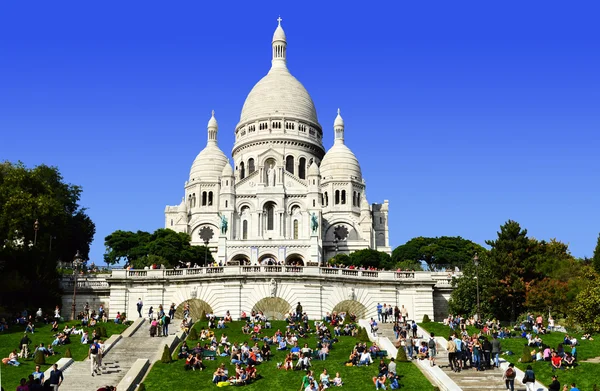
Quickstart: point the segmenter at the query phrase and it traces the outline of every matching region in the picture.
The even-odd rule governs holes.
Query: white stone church
[[[252,89],[245,100],[235,132],[235,143],[232,150],[233,167],[217,143],[218,126],[214,111],[208,123],[208,138],[206,146],[193,161],[189,178],[185,183],[185,195],[180,205],[165,207],[165,227],[176,231],[190,233],[193,245],[207,244],[220,264],[271,264],[320,265],[337,254],[369,248],[390,253],[388,225],[388,202],[369,204],[366,195],[366,187],[358,160],[344,142],[344,123],[339,110],[333,124],[334,144],[326,153],[323,143],[323,133],[313,101],[305,88],[288,70],[286,60],[287,43],[284,31],[280,21],[272,38],[272,68]]]

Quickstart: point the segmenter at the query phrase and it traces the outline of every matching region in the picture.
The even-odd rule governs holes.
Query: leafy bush
[[[188,335],[187,339],[195,341],[199,339],[198,333],[194,327],[192,327]]]
[[[172,362],[173,361],[171,355],[171,353],[169,347],[165,344],[164,346],[161,362],[167,364]]]
[[[67,358],[72,358],[72,354],[70,348],[68,348],[65,350],[64,357]]]
[[[361,327],[358,327],[358,332],[356,336],[357,339],[362,342],[369,342],[369,339],[368,334],[365,328]]]
[[[533,362],[533,360],[531,354],[531,348],[528,346],[524,346],[523,353],[521,359],[521,363],[529,363]]]
[[[45,365],[45,354],[40,350],[38,350],[35,354],[34,359],[34,363],[38,365]]]
[[[407,362],[409,361],[404,346],[400,346],[399,348],[398,346],[398,353],[397,351],[396,361],[399,362]]]
[[[422,323],[430,323],[431,321],[427,314],[426,313],[423,317]]]

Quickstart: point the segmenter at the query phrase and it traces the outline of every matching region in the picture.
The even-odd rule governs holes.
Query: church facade
[[[232,156],[233,166],[217,144],[218,125],[214,112],[208,123],[208,138],[206,146],[195,158],[185,185],[185,194],[180,205],[165,208],[165,228],[190,234],[192,245],[208,245],[219,264],[266,264],[321,265],[337,254],[369,248],[390,253],[388,222],[388,202],[368,204],[366,186],[358,160],[344,142],[344,123],[339,110],[333,124],[334,145],[326,152],[323,142],[323,133],[312,98],[302,84],[289,72],[286,61],[287,41],[280,19],[272,40],[272,68],[252,89],[246,99],[236,128]]]

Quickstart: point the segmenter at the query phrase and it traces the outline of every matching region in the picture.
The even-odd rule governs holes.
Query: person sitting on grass
[[[576,365],[574,356],[570,353],[566,353],[563,359],[564,368],[568,370],[569,369],[573,369]]]
[[[359,359],[359,366],[362,365],[369,365],[373,363],[373,361],[369,352],[365,350],[365,351],[362,352]]]
[[[339,387],[343,385],[343,382],[339,372],[336,372],[336,375],[334,379],[333,380],[332,385],[335,386]]]
[[[324,369],[320,376],[320,382],[324,387],[328,388],[330,385],[330,378],[329,380],[330,375],[328,374],[327,369]]]
[[[385,374],[384,376],[374,377],[373,376],[373,381],[376,387],[376,390],[382,389],[385,390],[387,389],[385,385],[386,379],[387,381]]]
[[[272,356],[272,354],[269,345],[265,342],[264,341],[262,348],[260,349],[260,353],[263,360],[264,361],[269,361]]]
[[[256,367],[253,365],[248,365],[246,369],[246,373],[248,381],[256,380],[259,376],[257,372]]]
[[[388,367],[384,360],[382,359],[381,358],[379,365],[379,372],[378,377],[385,376],[389,375],[388,374]]]
[[[399,389],[400,387],[398,376],[394,374],[389,378],[390,382],[390,388],[396,390],[394,389]]]
[[[329,354],[329,344],[325,342],[319,351],[319,359],[321,360],[325,360]]]
[[[564,369],[562,366],[562,360],[560,356],[559,356],[555,353],[553,353],[551,360],[552,371],[554,372],[555,371],[558,369]]]
[[[216,371],[213,374],[213,383],[216,384],[220,382],[224,382],[228,380],[227,376],[224,369],[224,364],[222,364],[222,365],[218,367]]]

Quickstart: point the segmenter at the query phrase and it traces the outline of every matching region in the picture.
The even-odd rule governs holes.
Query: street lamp
[[[477,284],[476,282],[477,290],[477,321],[481,323],[480,312],[480,302],[479,285],[478,270],[480,262],[479,258],[477,253],[476,252],[473,258],[473,261],[476,268],[476,276]]]
[[[37,241],[37,235],[39,228],[39,222],[37,218],[34,223],[34,245],[36,245]]]
[[[78,270],[83,264],[85,262],[80,253],[78,249],[76,253],[73,262],[74,284],[71,316],[72,320],[76,320],[76,294],[78,278]]]

